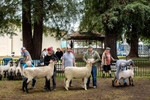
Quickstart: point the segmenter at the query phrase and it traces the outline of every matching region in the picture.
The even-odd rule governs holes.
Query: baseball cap
[[[52,47],[48,47],[50,48],[47,48],[47,51],[52,51]]]
[[[110,48],[108,47],[106,47],[106,50],[110,50]]]
[[[68,49],[72,47],[68,45],[67,47]]]
[[[93,48],[92,45],[89,45],[88,48]]]
[[[21,50],[25,50],[27,48],[23,47],[22,46]]]

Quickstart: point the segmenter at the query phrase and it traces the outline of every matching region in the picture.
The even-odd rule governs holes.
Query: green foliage
[[[99,32],[103,31],[103,33],[106,29],[109,30],[117,29],[117,31],[118,39],[124,32],[125,29],[126,35],[128,37],[130,37],[131,34],[138,34],[138,36],[144,36],[149,37],[150,35],[149,36],[150,29],[149,31],[150,25],[149,26],[150,18],[150,2],[147,0],[85,0],[85,12],[80,26],[81,30],[85,30],[83,29],[90,30],[94,30]]]
[[[12,36],[12,35],[16,35],[15,31],[17,30],[17,26],[19,27],[21,26],[20,21],[20,17],[18,15],[19,12],[16,12],[19,10],[19,6],[17,5],[19,5],[19,1],[17,0],[4,0],[6,1],[2,0],[4,1],[0,1],[0,35],[3,36],[5,34]]]
[[[31,11],[31,19],[29,18],[27,19],[31,20],[31,24],[37,23],[38,24],[41,19],[40,15],[42,14],[43,15],[43,19],[44,31],[45,35],[51,34],[58,38],[60,38],[69,31],[72,30],[73,30],[73,25],[70,23],[74,23],[74,24],[78,21],[80,21],[80,19],[82,16],[83,15],[79,14],[83,12],[83,4],[82,0],[81,1],[71,0],[43,0],[43,8],[41,8],[40,4],[36,1],[38,0],[32,0],[25,2],[27,3],[22,4],[21,0],[5,0],[0,2],[0,25],[1,33],[5,34],[8,33],[9,35],[8,28],[10,28],[7,23],[11,23],[15,25],[20,27],[21,25],[22,15],[22,8],[23,8],[27,11]],[[26,2],[30,2],[31,6],[27,4],[29,3]],[[53,33],[55,32],[56,34]],[[16,30],[15,28],[14,30]],[[27,5],[29,6],[26,6]]]

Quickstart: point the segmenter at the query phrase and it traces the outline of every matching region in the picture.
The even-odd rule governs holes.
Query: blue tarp
[[[5,65],[7,65],[10,60],[12,60],[12,58],[3,58],[4,64]]]

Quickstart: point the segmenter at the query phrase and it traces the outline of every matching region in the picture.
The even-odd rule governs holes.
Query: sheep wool
[[[64,73],[66,80],[65,84],[66,83],[65,89],[68,90],[70,80],[73,78],[79,78],[84,79],[84,89],[87,90],[87,88],[86,84],[88,79],[91,74],[92,67],[92,63],[90,62],[91,63],[87,63],[85,67],[66,67]]]
[[[25,90],[24,89],[25,87],[27,94],[28,92],[27,86],[30,81],[34,78],[41,78],[41,77],[45,78],[45,76],[48,81],[49,81],[53,74],[54,68],[54,61],[52,62],[47,66],[39,67],[32,67],[34,68],[29,67],[24,69],[23,72],[24,77],[28,78],[27,79],[27,80],[24,86],[22,87],[24,87],[23,90],[24,92]],[[49,89],[50,91],[50,86]]]

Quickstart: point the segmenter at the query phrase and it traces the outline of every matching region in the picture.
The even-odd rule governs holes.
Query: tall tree
[[[91,1],[85,0],[85,14],[81,23],[80,27],[81,29],[85,29],[99,31],[101,33],[102,31],[105,35],[105,46],[109,46],[111,49],[111,53],[114,58],[117,58],[116,41],[118,36],[120,36],[119,34],[123,33],[122,32],[121,14],[122,5],[124,5],[119,1],[118,3],[118,0],[89,0]]]
[[[147,0],[89,0],[85,0],[85,13],[82,21],[80,27],[82,29],[95,30],[101,32],[101,30],[104,32],[105,36],[105,46],[108,46],[112,48],[111,53],[114,58],[117,58],[116,47],[116,40],[120,38],[123,32],[123,29],[127,30],[126,36],[131,40],[131,49],[129,55],[129,56],[134,57],[138,57],[138,38],[142,35],[148,34],[146,33],[142,33],[146,31],[143,30],[148,26],[145,26],[147,21],[149,20],[149,6],[149,1]]]
[[[123,19],[125,21],[123,21],[127,31],[126,35],[128,39],[129,41],[130,39],[130,43],[129,43],[131,47],[130,51],[128,56],[131,57],[139,57],[138,54],[138,41],[141,36],[149,36],[149,31],[147,31],[147,29],[150,30],[147,28],[150,28],[150,26],[146,23],[149,22],[150,18],[149,19],[150,13],[150,2],[147,0],[136,0],[138,1],[133,1],[133,2],[128,4],[124,7],[122,15],[124,16]]]
[[[31,0],[25,1],[27,0],[22,0],[22,13],[23,23],[22,21],[23,27],[22,25],[23,31],[23,44],[29,51],[30,52],[33,59],[39,59],[42,46],[42,37],[43,29],[45,33],[46,31],[48,36],[49,34],[59,39],[69,31],[73,27],[69,27],[72,25],[68,25],[72,22],[76,21],[78,17],[77,15],[77,11],[80,9],[76,7],[79,2],[67,0],[63,0],[59,1],[55,0]]]

